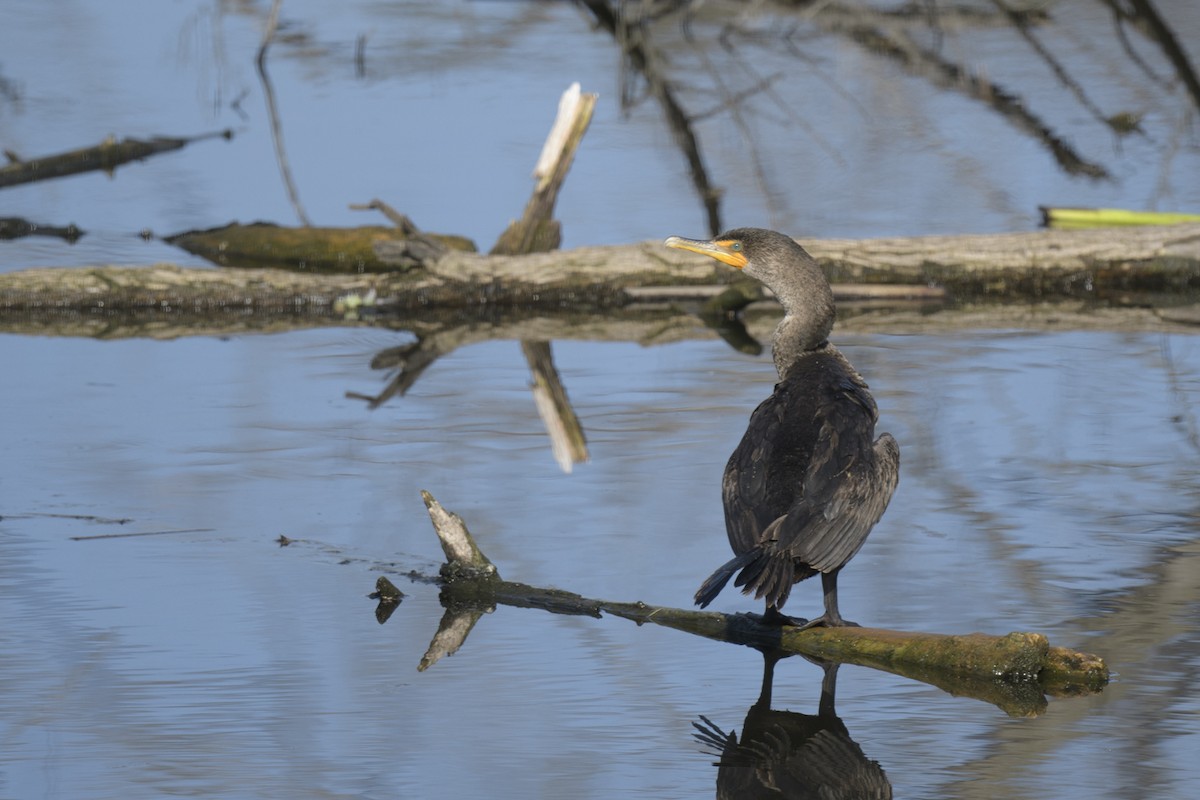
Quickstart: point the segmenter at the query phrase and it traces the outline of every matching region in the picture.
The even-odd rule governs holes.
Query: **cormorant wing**
[[[877,408],[865,385],[855,374],[824,387],[811,424],[818,430],[810,460],[802,481],[800,494],[775,532],[776,541],[766,547],[769,551],[784,552],[822,572],[830,572],[844,565],[859,549],[886,508],[898,480],[898,449],[889,435],[881,436],[878,443],[873,441]]]
[[[790,509],[802,475],[800,468],[806,461],[811,441],[797,440],[788,425],[793,412],[797,395],[784,383],[780,383],[771,396],[762,401],[751,415],[745,435],[728,460],[723,476],[722,489],[727,531],[731,547],[736,554],[743,554],[755,548],[761,543],[764,532]]]

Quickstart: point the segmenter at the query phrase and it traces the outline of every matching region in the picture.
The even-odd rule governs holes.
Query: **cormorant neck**
[[[800,357],[825,345],[832,330],[836,314],[833,294],[830,285],[817,264],[801,246],[786,237],[779,237],[763,253],[755,252],[744,272],[761,281],[771,289],[783,307],[785,316],[776,329],[773,340],[773,356],[780,378],[785,378],[791,367]]]
[[[810,304],[803,305],[798,313],[789,310],[776,328],[773,339],[773,358],[780,380],[785,379],[794,363],[805,354],[820,350],[828,346],[828,336],[832,328],[834,314],[831,294],[828,306],[823,308],[818,305]]]

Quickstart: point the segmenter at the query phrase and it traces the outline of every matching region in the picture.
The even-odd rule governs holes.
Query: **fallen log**
[[[546,610],[553,613],[597,617],[607,614],[631,620],[639,624],[651,623],[726,642],[880,669],[936,686],[952,694],[974,697],[994,704],[1013,716],[1039,714],[1046,704],[1045,694],[1064,695],[1099,692],[1110,678],[1104,661],[1096,656],[1051,646],[1044,635],[1035,633],[945,635],[864,628],[804,629],[765,623],[759,615],[717,613],[588,598],[571,592],[506,581],[478,546],[461,517],[443,508],[426,490],[421,492],[446,558],[440,572],[445,613],[439,629],[418,668],[424,670],[461,647],[478,618],[498,604]],[[382,599],[400,594],[384,577],[377,580],[377,595]]]
[[[43,268],[0,274],[0,310],[70,309],[221,308],[233,303],[263,313],[289,312],[302,305],[332,309],[340,296],[373,294],[378,308],[406,314],[433,310],[488,307],[561,308],[609,307],[629,303],[637,291],[650,287],[728,286],[738,275],[700,255],[664,248],[658,241],[509,256],[451,252],[424,268],[374,274],[326,275],[269,270],[210,270],[161,265],[151,268],[105,267],[67,269]],[[1092,231],[1042,231],[1004,234],[856,240],[799,240],[816,257],[834,283],[906,285],[914,296],[940,286],[952,300],[1071,297],[1106,301],[1127,292],[1196,293],[1200,288],[1200,222],[1184,225]],[[378,241],[373,248],[382,261],[412,258],[404,242]]]

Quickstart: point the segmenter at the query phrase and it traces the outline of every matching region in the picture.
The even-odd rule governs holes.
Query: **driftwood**
[[[555,201],[590,121],[598,96],[581,92],[579,84],[575,82],[562,96],[556,118],[534,171],[535,187],[520,219],[511,223],[492,248],[492,254],[517,255],[554,250],[561,242],[561,225],[554,217]],[[533,380],[531,387],[536,406],[550,436],[554,457],[564,472],[571,472],[573,464],[588,460],[586,437],[553,362],[550,340],[538,338],[521,340],[521,349],[528,362]],[[417,333],[417,342],[384,351],[372,360],[372,368],[396,368],[396,374],[384,389],[374,396],[348,391],[346,397],[368,401],[370,408],[376,408],[394,396],[404,394],[426,368],[456,345],[447,346],[443,337]],[[362,207],[380,210],[404,233],[409,244],[422,241],[435,247],[439,260],[448,250],[444,243],[432,241],[418,232],[412,220],[377,199]]]
[[[112,172],[119,166],[128,162],[142,160],[150,156],[179,149],[193,142],[216,137],[231,139],[234,134],[229,130],[189,137],[157,137],[147,140],[128,138],[118,141],[113,136],[98,145],[58,154],[24,160],[9,152],[9,163],[0,167],[0,188],[98,170]]]
[[[630,245],[594,247],[517,256],[487,256],[453,251],[427,267],[399,273],[340,275],[295,274],[278,270],[233,270],[185,269],[166,265],[150,268],[101,267],[65,269],[43,268],[0,274],[0,312],[46,309],[221,309],[233,306],[258,312],[293,314],[298,307],[333,309],[340,296],[374,294],[377,307],[408,313],[442,308],[517,307],[609,307],[630,304],[645,287],[728,286],[738,274],[702,256],[664,248],[657,241]],[[812,252],[835,283],[900,284],[914,287],[912,294],[926,294],[930,286],[941,287],[954,299],[1070,297],[1105,299],[1129,291],[1186,292],[1200,289],[1200,224],[1093,231],[1042,231],[1025,233],[856,240],[799,240]],[[386,261],[391,244],[381,241],[375,249]]]
[[[1044,694],[1063,695],[1099,692],[1108,681],[1108,669],[1100,657],[1051,646],[1044,635],[1032,633],[945,635],[864,628],[800,629],[766,623],[758,615],[732,615],[649,605],[641,602],[618,602],[588,598],[569,592],[506,581],[476,543],[462,518],[442,507],[428,492],[421,492],[447,559],[439,572],[445,613],[438,631],[418,668],[427,669],[441,658],[458,650],[479,618],[497,604],[546,610],[553,613],[597,617],[607,614],[631,620],[639,624],[652,623],[717,640],[769,650],[800,654],[826,661],[850,663],[884,670],[933,685],[955,695],[965,695],[991,702],[1012,715],[1025,716],[1040,713],[1046,703]],[[395,603],[400,594],[385,577],[378,579],[376,595],[382,604]],[[385,620],[388,613],[376,613]]]

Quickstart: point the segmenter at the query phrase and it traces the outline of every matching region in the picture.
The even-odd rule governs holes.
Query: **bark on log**
[[[0,274],[0,311],[153,309],[220,310],[233,306],[255,312],[292,315],[299,307],[331,311],[340,296],[374,294],[378,307],[404,313],[500,306],[573,308],[618,306],[634,301],[639,290],[649,287],[725,286],[738,279],[737,273],[701,256],[662,247],[657,241],[631,245],[583,248],[519,256],[489,256],[452,252],[426,269],[367,275],[315,275],[274,270],[188,269],[166,265],[147,268],[107,267],[69,269],[43,268]],[[918,294],[939,285],[958,301],[982,296],[1007,299],[1073,296],[1104,300],[1128,291],[1193,292],[1200,288],[1200,224],[1096,231],[1042,231],[1029,233],[858,240],[799,240],[814,254],[834,282],[907,284]],[[375,249],[385,261],[400,246],[381,241]]]
[[[447,609],[433,642],[418,668],[423,670],[460,647],[481,614],[498,604],[547,610],[553,613],[599,617],[604,613],[641,623],[653,623],[721,641],[881,669],[930,684],[956,695],[965,695],[991,702],[1014,716],[1039,714],[1046,704],[1044,693],[1065,695],[1100,691],[1108,680],[1108,669],[1100,657],[1051,646],[1044,635],[1033,633],[945,635],[864,628],[803,629],[764,623],[756,614],[733,615],[587,598],[574,593],[506,581],[479,549],[461,518],[445,510],[427,491],[421,491],[447,559],[441,570],[443,604]]]

